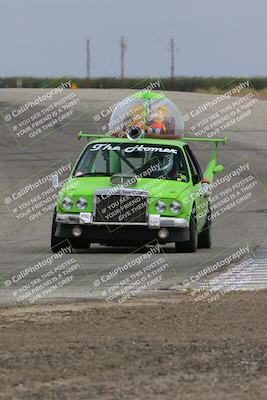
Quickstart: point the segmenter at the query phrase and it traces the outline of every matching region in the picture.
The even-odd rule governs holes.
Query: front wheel
[[[57,253],[62,250],[68,248],[69,244],[66,239],[60,237],[56,237],[55,234],[56,229],[57,225],[56,218],[56,211],[54,211],[53,219],[52,223],[51,236],[51,248],[52,252]]]
[[[209,208],[205,225],[202,231],[199,233],[198,238],[198,248],[210,248],[211,246],[212,241],[211,238],[211,212],[210,208]]]
[[[91,244],[86,240],[82,239],[74,238],[76,239],[71,239],[70,242],[73,248],[76,249],[89,249]]]
[[[196,252],[196,250],[198,246],[198,236],[197,225],[196,212],[193,208],[192,213],[190,218],[189,229],[189,240],[184,242],[175,242],[175,246],[176,252],[181,253],[189,253]]]
[[[56,237],[55,234],[57,225],[56,218],[56,211],[54,211],[51,234],[51,250],[55,253],[57,253],[63,249],[68,252],[72,252],[72,248],[79,249],[85,249],[90,247],[90,243],[87,240],[83,239],[74,238],[72,239],[68,239],[60,237]]]

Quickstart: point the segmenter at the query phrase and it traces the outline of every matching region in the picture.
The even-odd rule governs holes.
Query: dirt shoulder
[[[204,304],[197,308],[191,298],[184,294],[163,294],[157,298],[148,298],[121,305],[106,305],[93,301],[70,304],[45,305],[36,307],[0,308],[0,375],[1,399],[72,399],[200,399],[207,400],[211,399],[260,400],[266,398],[267,380],[267,322],[266,313],[267,292],[230,294],[224,303],[207,308]]]

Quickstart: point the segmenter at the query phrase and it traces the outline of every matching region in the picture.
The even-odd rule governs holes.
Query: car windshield
[[[133,143],[122,144],[121,143],[95,143],[88,146],[85,150],[77,164],[74,173],[74,177],[97,176],[110,176],[117,174],[135,175],[141,178],[161,178],[188,182],[188,172],[183,152],[177,147],[162,145],[156,145]]]

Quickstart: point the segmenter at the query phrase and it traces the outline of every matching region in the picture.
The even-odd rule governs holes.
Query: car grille
[[[130,193],[106,194],[103,193],[95,195],[95,212],[94,219],[96,222],[111,223],[119,223],[117,224],[126,223],[145,223],[147,220],[147,213],[148,197],[147,193],[140,193],[128,192]]]

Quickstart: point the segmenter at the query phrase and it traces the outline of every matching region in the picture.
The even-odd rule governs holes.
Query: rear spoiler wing
[[[214,180],[214,172],[215,168],[218,164],[218,145],[222,143],[223,144],[225,145],[228,141],[228,137],[225,136],[224,138],[213,138],[215,139],[209,138],[183,138],[183,141],[188,142],[202,142],[213,143],[215,144],[215,148],[211,158],[208,164],[204,173],[204,177],[208,179],[211,184]]]
[[[156,138],[165,139],[180,140],[186,142],[200,142],[215,143],[216,145],[220,143],[226,144],[228,140],[228,138],[227,137],[221,138],[213,138],[215,139],[209,138],[196,137],[192,138],[187,138],[171,135],[150,135],[149,138],[153,138],[158,139]],[[93,138],[102,138],[107,137],[107,135],[99,134],[93,134],[83,133],[81,130],[77,135],[78,141],[82,138],[88,138],[86,139]],[[109,137],[113,137],[115,136],[111,136]]]
[[[214,143],[216,144],[221,143],[226,144],[228,140],[228,137],[225,136],[224,138],[204,138],[200,137],[190,138],[182,138],[183,141],[188,142],[205,142]]]
[[[88,138],[86,139],[93,138],[102,138],[106,136],[106,135],[91,134],[83,133],[81,130],[79,133],[78,131],[77,138],[79,141],[82,138]]]

